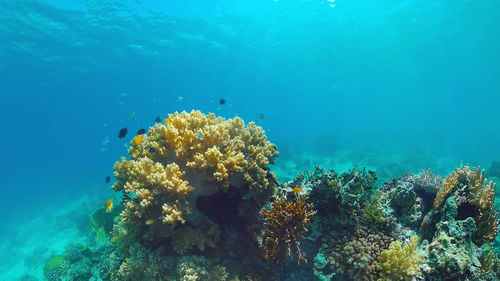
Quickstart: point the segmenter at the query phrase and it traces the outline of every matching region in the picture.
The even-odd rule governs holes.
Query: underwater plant
[[[263,246],[265,251],[264,258],[274,263],[278,263],[282,262],[292,255],[296,256],[298,263],[307,261],[302,254],[300,248],[300,242],[307,231],[306,227],[315,215],[315,211],[312,209],[312,205],[307,203],[307,196],[294,193],[296,197],[292,200],[287,200],[286,196],[281,196],[275,199],[272,203],[272,207],[270,210],[263,208],[260,213],[265,222],[265,232],[263,236]]]

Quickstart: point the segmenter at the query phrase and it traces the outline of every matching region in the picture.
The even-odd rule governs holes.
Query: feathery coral
[[[292,254],[296,255],[299,263],[302,261],[306,262],[300,251],[300,242],[307,230],[306,226],[316,213],[312,209],[312,205],[307,203],[307,197],[304,195],[298,195],[295,192],[295,201],[288,201],[285,196],[279,197],[272,202],[272,210],[262,209],[260,213],[264,217],[266,226],[263,245],[266,253],[265,256],[273,262],[279,262]]]

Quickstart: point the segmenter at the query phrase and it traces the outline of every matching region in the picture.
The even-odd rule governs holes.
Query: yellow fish
[[[116,242],[117,238],[118,240],[118,235],[115,236],[111,238],[110,239],[111,244],[112,243]]]
[[[135,138],[134,136],[133,143],[136,147],[137,146],[141,144],[143,140],[144,135],[137,135]]]
[[[112,279],[114,278],[114,274],[112,272],[110,275],[111,280]]]
[[[296,193],[300,193],[302,190],[302,188],[300,187],[295,187],[294,189],[293,187],[293,192]]]
[[[151,225],[155,223],[157,221],[154,219],[150,219],[146,221],[145,224],[147,225]]]
[[[108,213],[112,211],[113,207],[113,199],[110,199],[105,202],[105,207],[107,213],[108,211]]]

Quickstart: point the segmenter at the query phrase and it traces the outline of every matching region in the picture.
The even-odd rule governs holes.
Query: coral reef
[[[283,260],[292,255],[297,257],[298,263],[307,261],[301,253],[300,247],[300,243],[307,229],[306,227],[313,217],[315,213],[312,209],[312,205],[307,203],[307,197],[304,195],[298,195],[295,193],[295,200],[289,200],[284,196],[279,197],[274,200],[272,204],[272,210],[262,209],[260,213],[264,217],[265,225],[265,232],[263,236],[263,244],[265,251],[264,258],[272,262],[278,262]]]
[[[500,261],[492,245],[498,230],[498,215],[494,208],[495,184],[485,179],[484,172],[480,168],[459,167],[444,179],[428,170],[393,178],[377,186],[376,172],[355,166],[346,172],[327,171],[317,166],[312,172],[301,173],[291,181],[281,184],[268,167],[277,155],[276,147],[267,140],[263,130],[251,122],[247,126],[240,118],[226,119],[194,111],[171,114],[161,123],[157,123],[144,134],[130,141],[129,158],[122,158],[115,165],[116,182],[112,188],[122,193],[122,199],[110,214],[101,208],[92,215],[86,246],[71,246],[62,254],[48,260],[44,276],[49,280],[95,280],[112,281],[153,280],[199,280],[218,281],[257,280],[429,280],[500,280]]]

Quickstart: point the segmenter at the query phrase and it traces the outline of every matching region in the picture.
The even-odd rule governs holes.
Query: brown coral
[[[283,261],[292,254],[297,256],[298,263],[307,261],[300,252],[300,242],[307,231],[306,227],[315,214],[311,205],[307,203],[307,197],[304,195],[298,195],[295,193],[295,200],[287,200],[285,196],[278,197],[272,202],[272,210],[262,209],[260,213],[265,218],[265,232],[263,238],[263,244],[265,252],[264,258],[276,263]]]
[[[433,206],[434,206],[434,209],[438,209],[449,194],[452,190],[458,183],[460,178],[464,177],[464,170],[460,169],[456,169],[453,173],[449,175],[444,179],[441,187],[438,191],[435,198]]]

